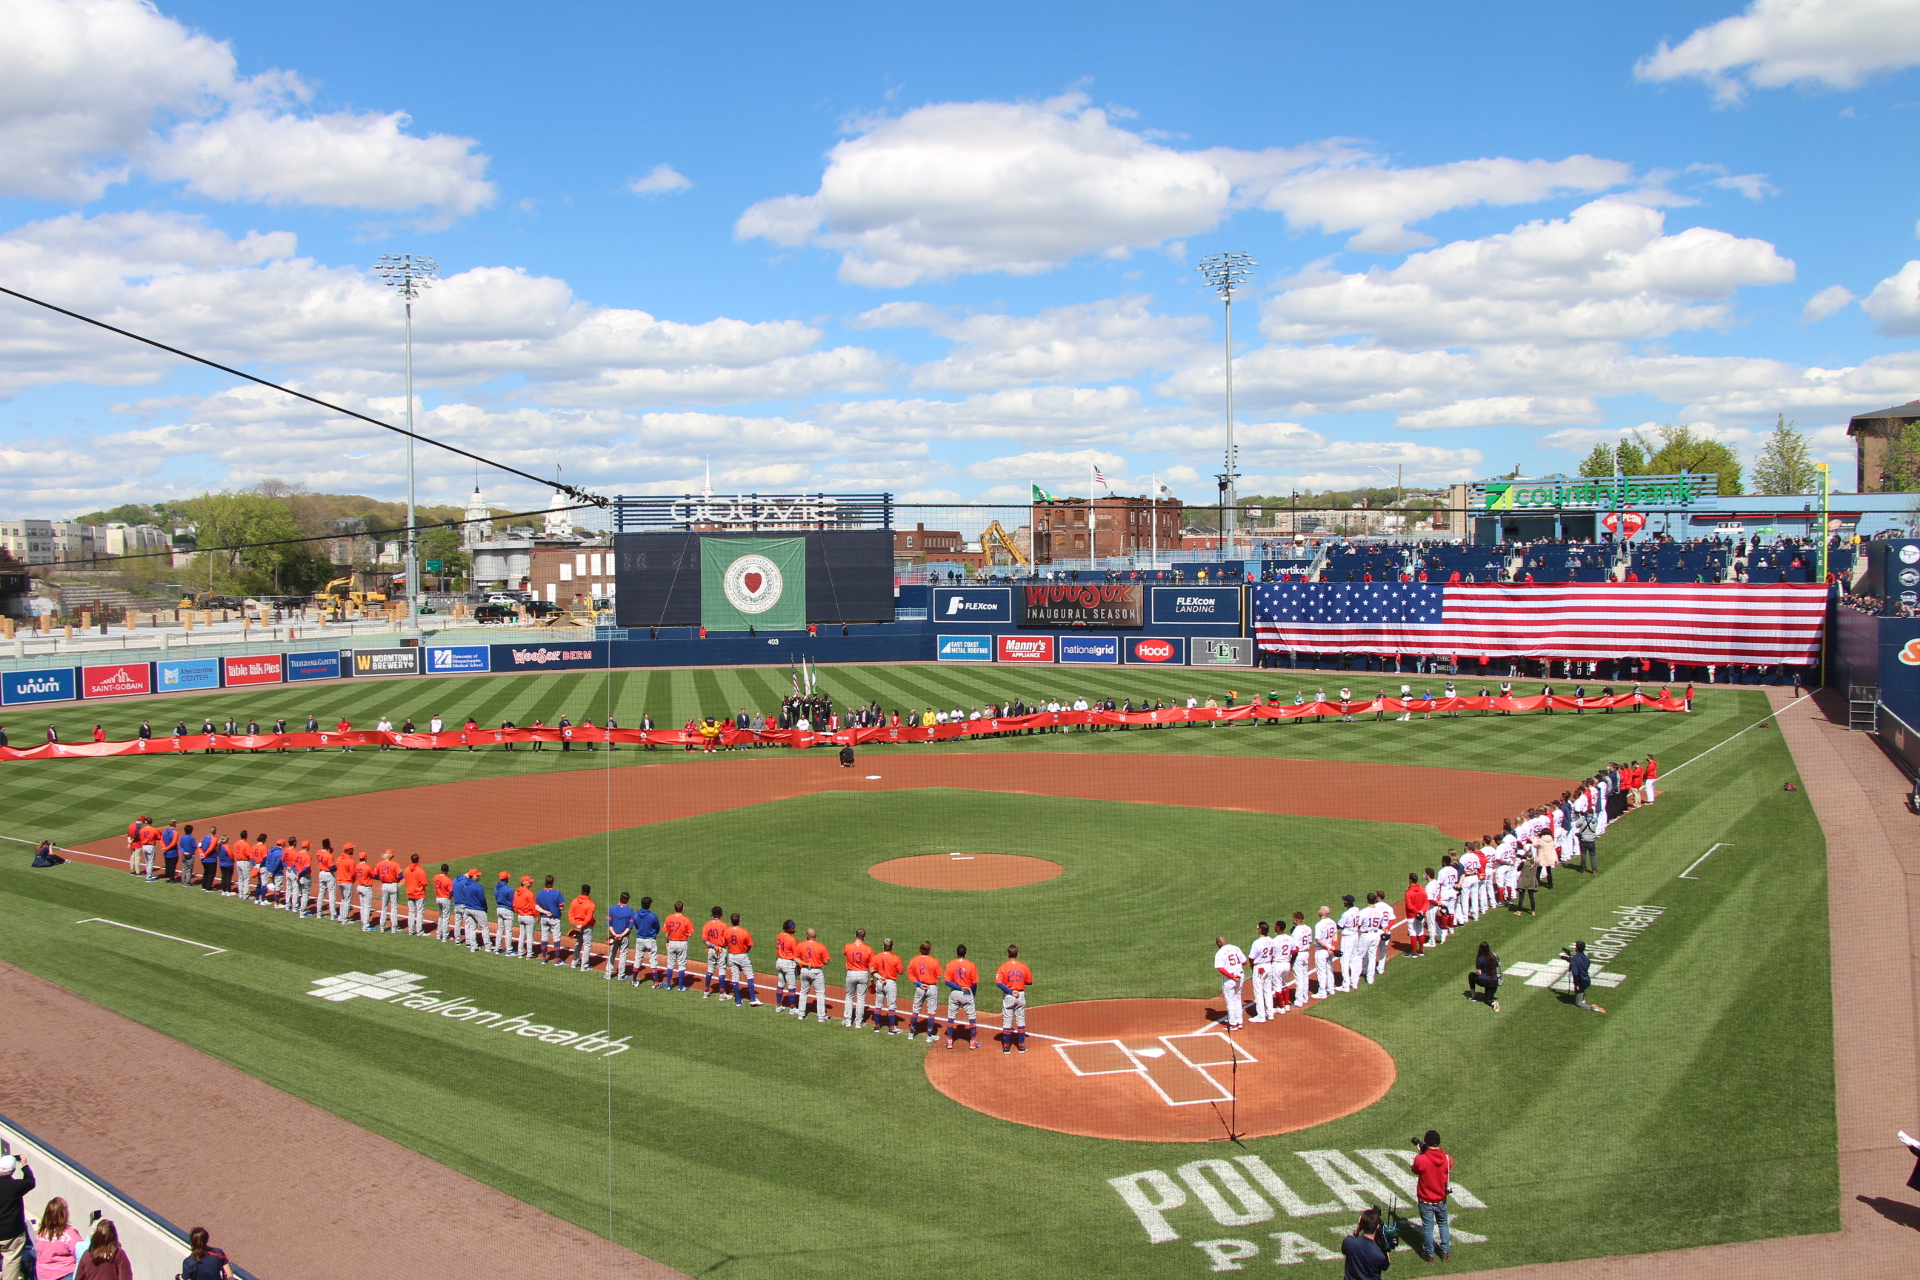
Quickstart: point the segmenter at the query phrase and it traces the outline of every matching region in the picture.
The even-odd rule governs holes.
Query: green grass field
[[[1400,1071],[1390,1095],[1366,1111],[1299,1133],[1230,1144],[1131,1144],[1070,1137],[1000,1122],[951,1102],[929,1085],[919,1063],[928,1048],[421,942],[317,924],[88,866],[31,872],[22,856],[0,863],[1,956],[504,1190],[692,1274],[722,1276],[1203,1275],[1211,1264],[1198,1242],[1240,1239],[1261,1252],[1248,1271],[1336,1244],[1350,1210],[1222,1226],[1194,1193],[1164,1216],[1179,1240],[1154,1244],[1108,1180],[1201,1161],[1256,1154],[1310,1202],[1336,1201],[1315,1169],[1373,1169],[1363,1155],[1437,1126],[1456,1158],[1458,1180],[1489,1207],[1460,1213],[1459,1268],[1603,1255],[1838,1229],[1823,840],[1777,732],[1758,729],[1672,776],[1657,807],[1628,816],[1603,841],[1601,876],[1563,875],[1534,918],[1494,912],[1425,961],[1396,960],[1381,984],[1318,1009],[1387,1047]],[[1433,828],[941,790],[798,799],[492,855],[479,863],[594,885],[741,911],[766,942],[781,917],[796,916],[836,944],[855,927],[988,955],[1017,940],[1041,979],[1034,1001],[1210,993],[1212,935],[1248,940],[1255,920],[1401,882],[1449,843]],[[9,764],[7,836],[54,835],[66,844],[116,831],[134,809],[188,815],[477,776],[648,763],[716,770],[753,768],[760,755],[493,752],[230,756]],[[1767,714],[1759,694],[1707,691],[1694,714],[1526,717],[1057,735],[936,748],[1106,755],[1115,752],[1308,756],[1569,776],[1652,749],[1670,769]],[[525,676],[336,685],[152,702],[153,716],[318,714],[513,717],[652,712],[661,721],[778,698],[784,673],[727,671]],[[1543,960],[1642,903],[1665,908],[1611,966],[1626,975],[1603,1019],[1571,1009],[1555,992],[1509,984],[1500,1015],[1461,999],[1462,974],[1482,936],[1509,962]],[[631,1050],[608,1059],[364,999],[333,1005],[307,996],[315,978],[396,968],[426,975],[427,987],[559,1027],[630,1037]],[[835,696],[905,707],[1107,689],[1073,671],[879,667],[827,671]],[[864,869],[883,858],[961,848],[1049,857],[1067,868],[1054,882],[984,894],[946,894],[879,884]],[[1115,696],[1253,689],[1248,673],[1124,672]],[[78,920],[95,915],[228,948],[221,956]],[[1717,843],[1693,880],[1675,877]],[[112,708],[129,726],[149,707]]]

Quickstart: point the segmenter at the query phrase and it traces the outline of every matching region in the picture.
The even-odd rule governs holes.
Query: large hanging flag
[[[1330,652],[1592,659],[1643,657],[1687,663],[1809,664],[1817,662],[1829,593],[1823,585],[1592,583],[1513,585],[1509,584],[1351,583],[1272,583],[1254,587],[1253,625],[1260,649]]]
[[[702,538],[701,625],[710,630],[745,631],[751,627],[768,630],[799,630],[806,626],[806,544],[804,538],[708,538]]]

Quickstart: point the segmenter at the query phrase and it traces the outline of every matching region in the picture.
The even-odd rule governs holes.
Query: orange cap
[[[480,874],[479,868],[470,868],[465,875],[472,878],[478,878]]]
[[[343,852],[353,852],[356,847],[352,842],[346,842],[343,847]]]
[[[523,876],[520,882],[522,886],[530,887],[534,882],[532,876]]]
[[[498,879],[503,881],[510,880],[510,872],[503,870],[498,873]]]
[[[393,857],[395,850],[389,848],[384,851],[384,857]]]

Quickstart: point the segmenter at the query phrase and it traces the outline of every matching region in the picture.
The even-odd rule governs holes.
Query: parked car
[[[474,621],[481,623],[515,621],[518,616],[517,611],[511,604],[487,603],[475,607],[473,611]]]
[[[554,616],[564,612],[558,604],[537,600],[528,602],[525,606],[529,617],[540,618]]]

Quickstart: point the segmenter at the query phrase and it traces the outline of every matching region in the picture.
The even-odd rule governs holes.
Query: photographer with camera
[[[1447,1203],[1450,1192],[1451,1156],[1442,1149],[1440,1135],[1430,1128],[1423,1137],[1411,1140],[1417,1152],[1412,1162],[1422,1231],[1420,1251],[1423,1261],[1432,1261],[1436,1256],[1436,1227],[1439,1259],[1445,1260],[1450,1256],[1451,1236]]]
[[[28,1222],[24,1205],[25,1197],[36,1188],[36,1179],[25,1158],[14,1154],[4,1142],[0,1142],[0,1278],[7,1280],[22,1280],[26,1273],[26,1260],[29,1241]]]
[[[1379,1280],[1390,1265],[1389,1251],[1383,1240],[1384,1229],[1382,1211],[1376,1207],[1369,1207],[1361,1213],[1355,1231],[1341,1241],[1341,1252],[1345,1261],[1344,1280]]]
[[[1595,1013],[1604,1014],[1606,1009],[1590,1004],[1586,998],[1586,993],[1592,984],[1590,957],[1586,954],[1584,941],[1576,941],[1571,951],[1563,949],[1561,955],[1568,962],[1573,991],[1573,1004],[1578,1008]]]

